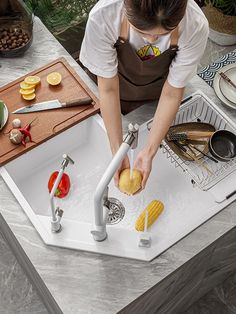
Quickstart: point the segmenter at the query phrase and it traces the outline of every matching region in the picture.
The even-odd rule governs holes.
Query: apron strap
[[[178,46],[178,40],[179,38],[178,25],[173,31],[171,34],[170,41],[170,48],[177,48]]]
[[[120,39],[124,41],[127,41],[128,40],[129,28],[129,23],[127,18],[124,14],[123,16],[123,19],[121,24],[120,33]]]

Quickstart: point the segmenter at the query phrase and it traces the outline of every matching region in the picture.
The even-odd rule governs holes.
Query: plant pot
[[[4,49],[1,45],[0,50],[0,57],[12,58],[22,56],[29,47],[31,46],[33,38],[33,22],[29,23],[21,20],[14,20],[14,21],[6,19],[5,21],[1,23],[0,22],[1,30],[6,30],[8,29],[13,31],[17,33],[20,30],[22,33],[27,35],[27,39],[21,46],[9,49]]]
[[[214,7],[209,5],[202,8],[203,11],[208,20],[210,29],[209,38],[214,42],[220,45],[232,45],[236,44],[236,16],[231,16],[225,15],[219,10]]]
[[[21,56],[31,45],[33,37],[33,16],[32,14],[25,5],[22,0],[4,0],[0,9],[1,16],[0,17],[0,57],[6,57],[8,58]]]
[[[235,45],[236,43],[236,35],[232,35],[220,32],[218,32],[210,28],[209,31],[209,39],[218,44],[218,45],[225,46]]]

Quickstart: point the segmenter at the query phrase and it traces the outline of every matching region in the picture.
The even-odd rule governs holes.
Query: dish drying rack
[[[228,162],[220,162],[216,163],[204,156],[201,159],[210,171],[210,173],[193,161],[188,161],[184,160],[180,157],[170,148],[164,139],[161,146],[162,151],[175,167],[181,167],[183,171],[190,175],[192,184],[197,186],[204,191],[207,191],[234,171],[236,170],[236,158],[235,158]],[[175,125],[188,122],[206,122],[214,125],[215,129],[226,129],[236,134],[236,126],[234,122],[221,110],[204,94],[199,90],[184,100],[181,106],[172,125]],[[147,127],[150,131],[150,126],[153,120],[147,121]]]

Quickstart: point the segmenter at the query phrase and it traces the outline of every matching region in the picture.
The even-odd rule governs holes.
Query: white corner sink
[[[96,187],[100,179],[111,159],[111,155],[108,140],[100,115],[95,115],[74,126],[0,168],[0,173],[45,243],[50,245],[136,259],[150,261],[214,215],[232,200],[217,204],[212,194],[193,186],[190,179],[180,167],[175,167],[160,149],[154,161],[152,172],[145,190],[136,196],[127,196],[119,192],[112,181],[109,186],[109,197],[118,198],[123,204],[125,208],[125,216],[119,223],[107,226],[108,238],[102,242],[95,242],[90,232],[93,228],[94,218],[93,198]],[[65,172],[69,174],[72,185],[68,196],[63,199],[55,199],[55,203],[59,205],[65,211],[61,221],[62,229],[60,233],[52,233],[50,227],[49,193],[47,187],[48,180],[51,173],[60,168],[63,153],[67,154],[75,161],[75,165],[68,165]],[[138,247],[139,233],[134,229],[135,221],[140,213],[153,199],[159,199],[165,204],[165,210],[149,230],[152,240],[151,248]],[[148,132],[146,124],[140,127],[138,150],[144,145]]]

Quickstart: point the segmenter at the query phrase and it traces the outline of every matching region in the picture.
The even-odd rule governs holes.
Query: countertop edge
[[[28,278],[33,285],[36,289],[38,294],[43,302],[49,313],[56,313],[61,314],[63,313],[52,295],[44,282],[32,263],[22,247],[11,229],[0,212],[0,231],[3,237],[9,246],[16,258],[18,262],[26,274]]]

